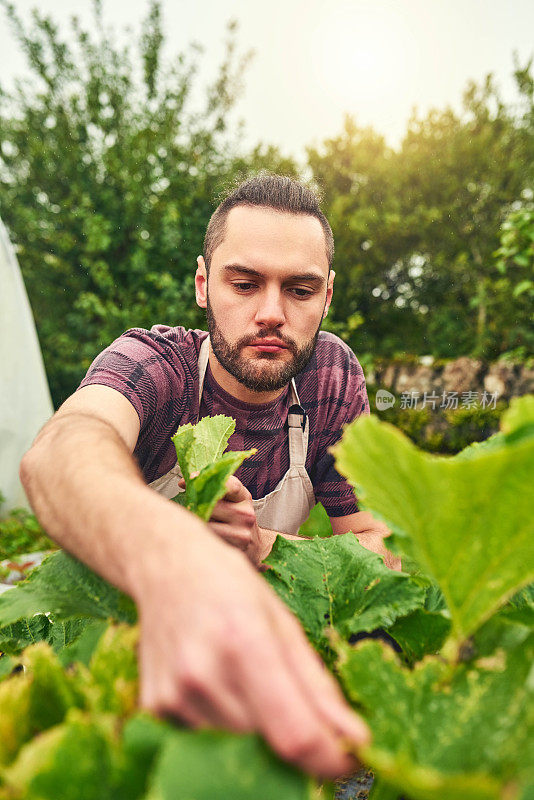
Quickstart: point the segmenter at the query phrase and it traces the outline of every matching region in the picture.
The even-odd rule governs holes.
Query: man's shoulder
[[[157,362],[162,360],[172,363],[176,361],[185,362],[196,361],[203,339],[207,336],[207,332],[196,329],[186,329],[180,326],[174,327],[158,324],[149,329],[139,328],[128,329],[103,351],[102,356],[115,353],[125,355],[130,361],[139,362]]]
[[[363,371],[356,355],[350,347],[341,339],[333,333],[326,331],[321,331],[318,337],[314,354],[303,374],[307,372],[316,374],[320,384],[327,385],[335,384],[337,388],[341,382],[347,381],[353,377],[363,378]]]
[[[122,334],[118,341],[125,339],[131,339],[155,348],[169,346],[189,349],[193,349],[198,352],[204,338],[208,335],[207,332],[197,329],[186,329],[181,326],[170,326],[161,324],[157,324],[152,326],[150,330],[142,328],[133,328],[129,329]]]
[[[80,386],[98,382],[122,390],[123,386],[132,392],[140,391],[150,382],[159,390],[177,381],[183,383],[195,380],[198,373],[198,355],[203,340],[207,335],[205,331],[160,325],[155,325],[149,330],[142,328],[131,328],[118,337],[95,358]]]
[[[346,368],[351,362],[359,365],[358,359],[353,351],[346,342],[336,335],[328,331],[320,331],[317,342],[316,349],[316,355],[318,364],[325,364],[328,366],[338,365]]]
[[[150,329],[133,328],[126,331],[97,356],[81,383],[80,388],[92,384],[106,385],[122,393],[136,407],[142,426],[158,413],[172,421],[176,415],[176,409],[188,409],[194,404],[198,383],[198,353],[203,340],[207,334],[199,330],[187,330],[182,327],[157,325]]]
[[[333,333],[321,330],[318,337],[314,353],[308,365],[296,379],[299,395],[304,406],[309,408],[320,407],[326,407],[351,404],[355,394],[361,395],[365,394],[365,379],[363,370],[354,352],[346,343]]]

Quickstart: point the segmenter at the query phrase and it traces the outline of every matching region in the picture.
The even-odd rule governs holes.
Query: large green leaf
[[[0,628],[4,627],[38,614],[51,614],[54,621],[81,618],[104,619],[111,618],[117,621],[132,622],[136,620],[136,611],[133,601],[80,562],[63,551],[59,551],[51,555],[22,582],[0,596]]]
[[[430,657],[412,670],[401,667],[391,649],[376,642],[364,642],[353,648],[342,645],[340,671],[342,680],[351,700],[360,708],[372,731],[374,741],[363,755],[384,781],[415,800],[493,800],[518,797],[522,786],[529,785],[534,778],[534,686],[532,682],[532,661],[534,654],[534,636],[507,654],[503,652],[474,664],[462,664],[455,668],[441,659]]]
[[[175,730],[166,740],[155,768],[146,800],[253,800],[311,800],[313,796],[318,800],[320,795],[312,793],[313,781],[277,758],[257,736],[238,736],[227,733],[207,730],[195,732]]]
[[[426,591],[415,578],[387,569],[381,558],[360,545],[352,533],[342,535],[303,541],[291,541],[279,536],[266,562],[271,568],[265,574],[265,578],[300,620],[308,636],[316,648],[328,659],[331,655],[329,634],[334,631],[345,640],[354,634],[390,626],[396,619],[423,605]]]
[[[452,619],[454,637],[462,639],[470,634],[516,591],[534,578],[534,522],[532,514],[531,494],[534,483],[534,435],[531,424],[534,411],[531,398],[518,398],[503,419],[504,432],[492,446],[474,447],[456,457],[436,457],[420,451],[399,431],[374,417],[360,418],[346,429],[341,443],[334,448],[337,468],[355,485],[359,499],[392,527],[396,546],[419,563],[438,583],[444,594]]]
[[[389,628],[388,632],[401,648],[407,660],[411,663],[421,660],[424,655],[437,653],[444,643],[450,631],[451,621],[447,616],[439,612],[432,612],[419,608],[408,615],[399,619]]]

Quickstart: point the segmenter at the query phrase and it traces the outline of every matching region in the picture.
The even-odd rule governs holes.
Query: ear
[[[331,302],[333,294],[333,285],[335,276],[335,272],[332,270],[330,270],[328,278],[327,288],[326,301],[324,310],[323,315],[323,320],[327,316],[328,312]]]
[[[207,308],[207,273],[205,263],[202,256],[198,256],[197,261],[197,268],[195,276],[195,292],[197,305],[201,308]]]

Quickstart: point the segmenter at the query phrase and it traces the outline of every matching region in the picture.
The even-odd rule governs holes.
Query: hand
[[[226,484],[227,493],[216,505],[213,511],[208,525],[214,533],[228,543],[243,551],[254,565],[258,567],[270,551],[276,537],[276,533],[261,528],[258,524],[250,493],[237,477],[231,475]],[[179,485],[185,488],[185,482],[182,478]]]
[[[140,703],[154,713],[175,717],[194,727],[214,726],[239,732],[258,731],[280,756],[309,772],[324,777],[335,778],[355,770],[357,760],[346,752],[368,743],[369,736],[366,727],[347,705],[336,683],[310,647],[298,622],[269,587],[237,552],[212,535],[197,519],[185,528],[181,519],[179,535],[159,556],[161,569],[157,574],[151,567],[136,597],[140,611],[141,635],[139,650],[141,677]]]

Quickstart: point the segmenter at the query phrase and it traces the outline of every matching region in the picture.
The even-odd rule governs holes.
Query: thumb
[[[178,482],[181,488],[185,488],[186,484],[186,481],[184,477],[181,477]],[[200,474],[199,471],[194,471],[196,472],[191,473],[190,478],[194,478],[198,476]]]

